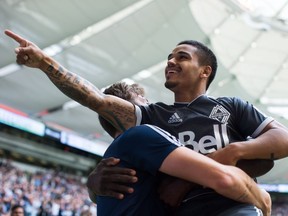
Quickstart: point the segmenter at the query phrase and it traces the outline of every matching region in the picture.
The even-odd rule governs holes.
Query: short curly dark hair
[[[25,214],[24,209],[24,207],[23,206],[19,204],[16,204],[12,206],[11,209],[11,215],[13,215],[13,213],[17,210],[15,209],[21,208],[22,209],[24,214]]]
[[[214,79],[216,75],[218,65],[216,56],[215,55],[211,49],[210,49],[205,45],[198,41],[192,40],[185,40],[180,42],[176,45],[180,45],[185,44],[190,45],[196,48],[197,48],[196,54],[197,54],[199,60],[199,64],[202,66],[205,65],[209,65],[212,69],[211,75],[209,77],[206,87],[207,90]]]

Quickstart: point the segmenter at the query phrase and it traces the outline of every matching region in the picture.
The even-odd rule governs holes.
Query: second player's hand
[[[136,172],[131,169],[119,167],[116,166],[120,160],[116,158],[112,158],[102,159],[96,168],[92,171],[88,177],[87,184],[88,189],[92,192],[97,195],[108,196],[113,197],[119,199],[124,199],[125,194],[134,192],[133,188],[126,185],[128,184],[137,182]]]
[[[238,159],[239,161],[238,155],[237,148],[235,148],[235,145],[230,144],[225,147],[226,148],[218,149],[218,150],[206,155],[207,156],[212,159],[222,164],[234,166],[236,166]]]
[[[181,203],[185,196],[193,187],[193,183],[185,181],[185,180],[178,179],[174,177],[169,176],[165,176],[161,181],[160,186],[159,184],[158,190],[159,196],[162,201],[172,207],[178,207]]]
[[[212,153],[207,155],[209,157],[222,164],[236,166],[241,169],[249,175],[250,177],[255,178],[263,175],[270,171],[273,167],[274,166],[274,162],[273,160],[265,159],[240,159],[238,155],[240,151],[237,147],[236,142],[234,142],[234,143],[227,146]]]
[[[5,34],[14,40],[19,43],[19,45],[15,50],[17,60],[16,61],[18,64],[23,65],[34,68],[40,68],[41,63],[45,56],[44,52],[37,46],[33,43],[28,40],[25,39],[19,35],[9,30],[5,30]]]

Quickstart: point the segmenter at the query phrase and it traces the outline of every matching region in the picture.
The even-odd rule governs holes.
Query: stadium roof
[[[3,30],[9,29],[34,42],[70,70],[87,79],[101,89],[119,80],[140,83],[145,89],[150,102],[163,101],[167,103],[173,103],[173,95],[163,87],[164,77],[163,70],[165,66],[167,55],[179,41],[186,39],[195,39],[207,44],[217,55],[220,65],[216,79],[208,92],[211,96],[237,96],[251,102],[264,112],[288,126],[288,51],[288,0],[261,1],[251,0],[149,0],[119,0],[115,1],[83,0],[51,0],[47,1],[33,0],[1,0],[0,5],[1,32],[0,37],[0,103],[27,115],[31,118],[64,130],[71,130],[92,141],[110,142],[111,138],[99,127],[97,114],[72,101],[53,86],[45,75],[37,70],[18,66],[15,62],[14,48],[17,44],[5,36]],[[266,182],[288,182],[286,167],[282,159],[274,170],[262,180]]]

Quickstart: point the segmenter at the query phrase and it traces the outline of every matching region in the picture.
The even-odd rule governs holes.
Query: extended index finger
[[[26,44],[26,40],[19,35],[9,30],[5,30],[5,34],[16,41],[17,42],[22,46],[25,46]]]

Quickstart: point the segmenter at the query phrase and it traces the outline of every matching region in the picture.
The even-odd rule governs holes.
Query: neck
[[[183,84],[179,83],[177,83],[174,85],[166,86],[166,88],[167,88],[174,93],[174,102],[187,102],[189,103],[197,98],[201,95],[205,94],[206,92],[206,82],[205,82],[201,79],[196,82],[195,81],[190,83],[184,82]]]
[[[198,92],[174,92],[174,101],[177,102],[190,102],[194,100],[200,96],[206,93],[206,91],[200,91]]]
[[[121,135],[122,132],[118,131],[116,131],[113,138],[115,139],[116,138],[120,135]]]

